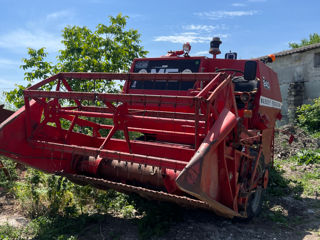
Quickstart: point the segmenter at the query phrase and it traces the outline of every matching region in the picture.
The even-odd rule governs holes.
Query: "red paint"
[[[98,174],[98,172],[107,173],[113,169],[98,170],[103,167],[120,166],[124,163],[134,165],[135,176],[134,181],[143,186],[144,180],[137,177],[141,166],[141,174],[149,174],[153,167],[162,171],[157,173],[157,186],[163,186],[170,193],[182,194],[186,192],[208,203],[217,211],[227,211],[234,216],[244,209],[247,199],[245,193],[259,186],[265,187],[268,180],[268,173],[258,177],[258,168],[250,147],[255,144],[258,148],[258,157],[262,154],[266,155],[272,151],[273,141],[265,130],[273,128],[281,110],[259,105],[260,95],[281,102],[280,90],[276,74],[269,68],[258,60],[257,78],[260,82],[257,91],[249,93],[252,100],[252,107],[248,103],[241,105],[236,98],[242,93],[235,93],[232,72],[215,73],[215,69],[228,68],[243,70],[246,60],[210,59],[203,57],[179,57],[180,52],[174,52],[169,56],[160,58],[140,59],[134,60],[130,73],[59,73],[32,86],[24,91],[25,105],[0,125],[0,153],[15,160],[50,173],[59,172],[85,174],[97,177],[109,178]],[[165,74],[155,73],[133,73],[136,64],[140,61],[162,60],[167,61],[181,61],[186,59],[197,62],[197,73],[169,73]],[[73,92],[71,82],[100,80],[126,80],[123,92],[118,94],[90,92]],[[184,90],[134,89],[130,87],[133,81],[148,81],[152,84],[156,82],[181,86],[189,86],[187,82],[191,82],[192,88],[188,87]],[[90,127],[92,134],[75,132],[76,126]],[[138,132],[145,135],[145,139],[130,139],[130,132]],[[47,83],[55,84],[55,91],[45,91],[40,88]],[[129,171],[125,180],[126,172],[122,170],[122,176],[119,181],[132,181]],[[119,160],[119,165],[101,164],[105,160]],[[261,78],[269,80],[271,89],[264,89]],[[123,132],[124,139],[115,139],[116,131]],[[75,103],[71,106],[65,101],[60,105],[59,100],[71,100]],[[251,178],[245,183],[239,179],[250,175]],[[70,122],[67,128],[61,125],[61,120]],[[102,104],[98,106],[92,104],[98,101]],[[109,133],[103,135],[103,130]],[[263,132],[266,137],[262,138]],[[252,177],[250,172],[253,168]]]

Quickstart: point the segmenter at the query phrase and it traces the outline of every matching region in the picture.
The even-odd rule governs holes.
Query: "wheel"
[[[242,184],[242,196],[240,193],[240,202],[239,209],[242,215],[245,219],[242,220],[249,220],[259,215],[262,209],[263,197],[265,190],[265,186],[267,183],[268,177],[268,173],[266,165],[265,167],[264,156],[262,152],[258,158],[259,154],[259,150],[250,149],[250,155],[254,157],[254,159],[243,163],[240,169],[239,174],[239,183]],[[256,163],[257,165],[254,177],[252,176]],[[251,184],[251,179],[254,181]]]
[[[264,190],[263,188],[257,188],[256,191],[252,192],[249,197],[247,204],[246,211],[247,215],[247,219],[251,219],[259,215],[262,209],[263,196]]]
[[[262,209],[263,197],[265,190],[263,187],[264,185],[264,179],[266,168],[264,161],[264,155],[261,153],[259,160],[256,175],[257,173],[257,178],[262,180],[262,181],[259,185],[249,196],[246,209],[247,216],[248,220],[259,215]],[[258,153],[252,155],[256,155],[256,160],[258,156]],[[252,167],[254,166],[255,162],[253,162],[253,166]],[[251,169],[251,172],[253,172],[253,169]]]

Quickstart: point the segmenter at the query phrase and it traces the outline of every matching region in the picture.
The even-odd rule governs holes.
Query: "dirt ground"
[[[182,221],[173,225],[168,232],[161,237],[156,237],[152,239],[197,239],[201,240],[206,239],[218,240],[233,239],[241,240],[250,239],[285,239],[298,240],[302,239],[309,240],[313,240],[320,239],[319,230],[320,222],[319,218],[320,214],[319,209],[308,207],[302,211],[298,212],[293,208],[289,210],[290,218],[295,219],[300,216],[303,220],[286,226],[276,223],[264,217],[259,217],[249,222],[239,222],[232,220],[228,220],[218,217],[213,214],[207,212],[186,210]],[[90,239],[137,239],[138,235],[137,228],[133,221],[116,218],[110,216],[106,216],[104,221],[100,225],[100,234],[92,235]],[[314,200],[304,200],[302,203],[298,202],[301,207],[315,204]],[[88,226],[85,233],[78,239],[88,239],[90,229],[94,226]],[[291,199],[285,199],[288,203],[292,204]]]
[[[17,227],[22,227],[26,225],[29,221],[27,218],[22,215],[20,206],[11,194],[8,194],[0,193],[0,225],[6,224],[7,223],[12,226]]]
[[[243,222],[236,220],[225,219],[217,216],[212,213],[199,210],[184,210],[183,219],[173,224],[170,228],[168,232],[159,237],[155,237],[152,239],[197,239],[228,240],[265,239],[275,240],[279,239],[304,240],[316,240],[320,239],[320,198],[315,199],[307,198],[296,200],[291,197],[283,197],[274,202],[274,206],[270,209],[264,209],[260,216],[248,222]],[[139,239],[138,226],[133,219],[125,219],[120,217],[116,217],[106,214],[98,224],[89,225],[78,234],[79,239],[83,240],[88,239]],[[18,227],[24,226],[28,223],[28,219],[15,210],[14,201],[6,199],[5,197],[0,198],[1,204],[0,223],[3,224],[6,222],[11,225]],[[270,218],[269,215],[274,216],[272,212],[276,209],[281,209],[287,213],[284,220],[280,221]]]
[[[236,220],[225,219],[207,211],[186,209],[182,209],[183,212],[182,217],[179,221],[172,223],[170,228],[160,237],[153,237],[153,239],[197,239],[202,240],[206,239],[219,240],[266,239],[275,240],[279,239],[302,240],[316,240],[320,239],[320,193],[316,193],[311,196],[307,196],[301,195],[297,198],[295,194],[289,194],[281,197],[271,196],[267,196],[262,212],[259,217],[247,222]],[[139,239],[138,227],[134,219],[126,219],[108,214],[104,214],[101,218],[100,222],[86,227],[78,234],[78,239]],[[284,128],[285,132],[293,132],[296,138],[290,147],[285,142],[290,136],[281,132],[275,141],[275,157],[279,159],[285,159],[296,154],[297,151],[303,148],[319,148],[319,142],[313,139],[302,131],[288,126]],[[6,223],[18,227],[24,226],[30,221],[21,214],[16,200],[9,194],[0,194],[0,225]],[[301,173],[302,170],[283,164],[284,176]],[[320,165],[315,166],[320,172]]]
[[[288,223],[282,224],[271,220],[268,216],[271,210],[264,209],[264,212],[258,217],[249,222],[240,222],[236,220],[230,220],[222,218],[208,212],[196,210],[185,210],[183,219],[179,222],[173,225],[168,232],[161,237],[156,237],[152,239],[192,239],[233,240],[262,239],[278,240],[276,239],[307,240],[316,240],[320,239],[320,199],[304,199],[300,201],[288,197],[279,200],[279,205],[275,204],[274,208],[279,207],[284,208],[287,212]],[[101,222],[100,234],[92,236],[90,239],[114,239],[113,237],[120,239],[137,239],[138,235],[137,228],[133,221],[121,219],[109,216],[105,216],[105,221]],[[88,239],[88,234],[83,234],[79,239]],[[88,231],[92,227],[88,225]]]

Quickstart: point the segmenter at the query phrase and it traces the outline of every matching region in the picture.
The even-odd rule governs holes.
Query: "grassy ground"
[[[10,171],[11,181],[4,177],[3,173],[0,173],[0,184],[3,202],[10,196],[17,212],[24,215],[28,220],[28,224],[21,227],[14,227],[8,224],[0,226],[0,239],[139,239],[177,239],[181,237],[187,239],[260,239],[259,236],[265,239],[281,238],[291,236],[290,239],[320,239],[320,164],[317,158],[317,151],[311,152],[303,152],[299,155],[285,160],[276,159],[271,174],[269,185],[261,215],[246,225],[217,217],[213,214],[197,210],[190,210],[171,204],[148,201],[134,195],[130,196],[112,191],[103,192],[89,187],[79,187],[61,178],[49,176],[33,170],[29,170],[22,174],[9,162],[5,161]]]

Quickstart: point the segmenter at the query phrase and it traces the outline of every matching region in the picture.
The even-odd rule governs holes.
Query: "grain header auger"
[[[276,119],[281,117],[281,98],[277,75],[260,60],[236,60],[236,53],[227,53],[224,59],[218,59],[220,39],[215,37],[210,44],[210,52],[214,58],[189,56],[190,44],[185,44],[183,50],[170,52],[164,57],[135,59],[129,73],[60,73],[44,80],[24,90],[25,105],[0,124],[0,153],[14,160],[49,173],[61,175],[79,184],[89,184],[102,189],[112,188],[122,192],[133,192],[145,197],[208,209],[226,217],[251,217],[259,213],[261,207],[262,193],[267,186],[269,175],[269,168],[272,164],[274,128]],[[107,93],[99,85],[114,80],[126,80],[121,93]],[[74,91],[75,86],[84,88],[91,85],[92,91]]]

